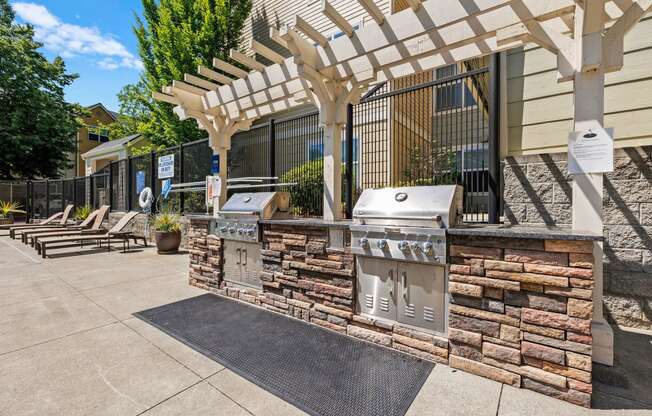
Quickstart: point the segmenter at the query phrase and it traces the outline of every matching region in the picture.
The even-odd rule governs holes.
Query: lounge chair
[[[58,212],[37,224],[22,224],[18,225],[14,224],[6,224],[0,225],[0,230],[9,230],[12,228],[29,227],[33,227],[40,224],[45,225],[51,225],[63,215],[63,212]]]
[[[102,242],[106,242],[108,252],[110,248],[111,241],[117,240],[123,242],[123,251],[126,251],[126,244],[129,239],[133,239],[135,243],[137,239],[146,240],[140,236],[135,236],[130,233],[125,233],[124,228],[141,212],[131,211],[123,216],[109,231],[104,234],[98,235],[81,235],[62,237],[39,238],[35,243],[36,248],[43,258],[46,258],[48,249],[82,246],[86,243],[93,242],[101,246]]]
[[[19,235],[24,231],[32,229],[37,229],[45,227],[53,228],[58,227],[62,227],[68,224],[68,220],[70,216],[72,210],[74,206],[71,204],[66,206],[66,207],[62,213],[60,213],[60,220],[57,222],[49,221],[51,222],[44,222],[36,224],[13,226],[9,228],[11,238],[15,240],[17,232]],[[54,217],[54,215],[46,220],[47,221]]]
[[[107,218],[109,210],[109,205],[104,205],[99,209],[92,212],[81,224],[68,226],[64,228],[49,228],[27,231],[22,233],[23,243],[27,244],[29,242],[31,246],[35,246],[35,241],[39,238],[57,237],[64,236],[97,234],[106,232],[106,230],[102,228],[103,221]]]

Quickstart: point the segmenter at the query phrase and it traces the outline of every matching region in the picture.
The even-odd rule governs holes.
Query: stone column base
[[[604,365],[613,366],[613,343],[614,335],[611,326],[603,319],[599,321],[595,319],[592,323],[592,330],[593,342],[592,359],[593,361]]]

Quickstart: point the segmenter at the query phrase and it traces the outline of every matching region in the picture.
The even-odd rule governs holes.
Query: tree
[[[170,146],[206,137],[206,133],[199,130],[194,120],[181,121],[172,113],[170,104],[151,100],[151,91],[159,91],[174,80],[183,79],[184,73],[196,73],[198,65],[210,66],[214,57],[228,60],[229,50],[238,46],[243,25],[251,9],[251,0],[142,0],[144,9],[144,20],[137,16],[134,28],[139,46],[139,53],[144,65],[140,86],[128,86],[121,98],[121,109],[132,106],[138,110],[142,109],[150,112],[143,122],[138,124],[138,132],[145,135],[157,146]]]
[[[21,177],[54,177],[60,175],[63,169],[69,166],[68,153],[75,150],[76,133],[81,124],[80,116],[84,113],[80,105],[65,103],[64,98],[64,87],[71,84],[78,76],[73,74],[67,74],[63,60],[57,57],[50,63],[38,50],[42,45],[34,40],[34,31],[31,26],[15,24],[15,14],[6,0],[0,0],[0,108],[2,113],[0,123],[0,177],[8,178]]]

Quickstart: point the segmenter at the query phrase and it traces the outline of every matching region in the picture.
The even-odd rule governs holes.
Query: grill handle
[[[411,220],[424,220],[441,221],[441,215],[429,216],[397,216],[375,215],[364,215],[358,214],[355,218],[370,219],[388,219]]]
[[[388,274],[391,283],[389,293],[390,293],[390,297],[393,298],[394,296],[394,284],[393,273],[393,269],[389,269]]]
[[[401,271],[402,285],[402,296],[407,300],[408,291],[407,288],[407,274],[404,270],[402,273]]]
[[[241,250],[239,247],[236,251],[238,257],[238,261],[237,259],[236,264],[241,264]]]
[[[256,215],[257,213],[253,211],[219,211],[218,214],[223,215],[235,214],[240,215]]]

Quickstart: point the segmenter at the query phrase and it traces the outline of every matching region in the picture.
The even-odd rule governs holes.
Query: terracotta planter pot
[[[159,254],[169,254],[178,252],[179,247],[181,242],[181,231],[173,232],[165,232],[155,231],[155,239],[157,250]]]

